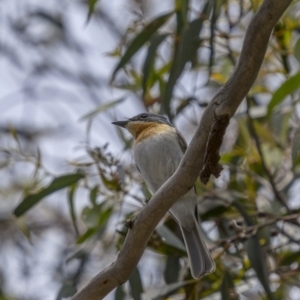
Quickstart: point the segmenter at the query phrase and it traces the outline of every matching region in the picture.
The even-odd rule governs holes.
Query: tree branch
[[[247,30],[240,58],[233,74],[226,84],[221,88],[205,111],[200,124],[176,172],[155,194],[134,220],[133,225],[128,233],[123,246],[115,262],[95,276],[85,287],[72,297],[72,300],[92,300],[101,299],[118,286],[126,282],[138,263],[146,247],[147,242],[156,226],[165,214],[176,201],[180,197],[192,188],[204,163],[204,152],[206,157],[218,157],[220,142],[227,126],[226,121],[223,130],[221,127],[222,135],[211,133],[214,122],[221,119],[230,119],[248,92],[256,78],[262,63],[273,28],[292,0],[265,0],[253,18]],[[206,163],[213,163],[208,159]],[[216,135],[209,138],[209,135]],[[210,169],[215,166],[210,165]],[[207,144],[210,139],[210,145]]]

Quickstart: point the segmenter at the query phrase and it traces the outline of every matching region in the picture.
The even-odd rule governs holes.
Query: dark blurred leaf
[[[300,164],[300,129],[298,129],[295,134],[294,139],[293,137],[292,150],[292,157],[293,165],[294,167]]]
[[[114,70],[111,81],[113,81],[116,74],[120,69],[126,65],[126,64],[137,51],[151,38],[153,34],[157,32],[157,31],[173,14],[173,12],[171,12],[163,15],[153,20],[138,34],[136,36],[132,41],[126,50],[126,51]]]
[[[168,284],[174,283],[178,281],[180,268],[180,257],[176,256],[168,255],[167,257],[166,268],[165,266],[164,276],[165,282]]]
[[[77,240],[77,244],[80,244],[84,242],[96,233],[97,229],[95,228],[88,228],[84,234],[80,236]]]
[[[300,64],[300,40],[299,38],[295,46],[294,53],[294,54]]]
[[[224,271],[223,274],[223,279],[221,287],[221,294],[222,300],[238,300],[239,298],[237,293],[235,292],[235,288],[233,280],[229,272],[228,271]]]
[[[211,218],[220,217],[225,213],[230,211],[232,209],[228,206],[222,205],[215,207],[212,209],[208,211],[201,215],[201,220],[203,221],[207,220]]]
[[[185,251],[186,251],[185,245],[184,244],[169,228],[162,224],[155,229],[155,230],[158,234],[164,241],[165,243],[174,247],[180,250]]]
[[[287,111],[289,112],[274,112],[271,117],[271,122],[273,130],[275,136],[282,145],[286,144],[289,138],[290,121],[292,113],[294,112],[290,111]],[[269,137],[273,139],[275,144],[274,136],[269,133]]]
[[[68,298],[74,295],[77,291],[76,287],[69,283],[65,283],[61,288],[56,298],[56,300],[62,300],[64,298]]]
[[[96,206],[96,200],[98,192],[98,185],[96,185],[90,192],[90,201],[92,204],[92,205]]]
[[[209,72],[211,75],[211,72],[213,65],[215,53],[214,41],[215,39],[215,31],[216,23],[221,11],[221,8],[222,4],[226,1],[222,0],[213,0],[209,2],[211,3],[211,5],[212,15],[210,25],[210,49],[209,68]]]
[[[199,35],[204,21],[202,16],[196,19],[190,22],[183,32],[181,37],[177,37],[175,44],[175,48],[169,78],[167,83],[165,89],[162,100],[161,111],[162,114],[167,114],[171,120],[172,118],[170,109],[170,105],[174,87],[184,68],[187,62],[191,62],[193,63],[197,55],[197,51],[199,46]],[[204,15],[208,13],[208,9],[209,5],[206,4],[202,12]]]
[[[140,276],[140,274],[138,268],[135,268],[129,279],[129,283],[131,292],[131,296],[132,296],[134,300],[141,300],[141,294],[143,293],[143,289],[142,282]]]
[[[125,299],[126,295],[123,289],[122,285],[119,285],[116,289],[115,297],[114,300],[123,300]]]
[[[38,192],[34,194],[26,196],[22,202],[18,205],[14,211],[14,214],[18,217],[22,215],[41,200],[47,196],[59,190],[67,187],[77,182],[85,176],[81,174],[67,174],[69,175],[65,175],[55,178],[48,187],[42,189]]]
[[[282,63],[286,73],[290,73],[290,68],[288,62],[288,56],[287,54],[290,48],[291,38],[291,31],[287,29],[285,22],[278,22],[275,27],[273,33],[276,38],[279,48],[280,46],[280,51],[279,51],[282,61]]]
[[[156,53],[157,49],[159,46],[164,40],[168,35],[169,34],[162,34],[154,36],[151,40],[143,67],[143,80],[142,84],[143,90],[143,94],[145,95],[147,88],[147,82],[154,65]]]
[[[178,36],[181,35],[182,31],[182,30],[186,25],[188,21],[188,14],[189,0],[176,0],[176,20],[177,24],[176,28],[176,32]]]
[[[255,271],[259,280],[264,288],[266,293],[270,300],[275,300],[274,296],[272,293],[270,288],[269,277],[267,266],[266,256],[259,242],[259,238],[257,234],[255,234],[249,239],[245,242],[245,248],[250,261],[251,266]],[[254,222],[243,207],[236,201],[232,203],[236,207],[243,217],[247,226],[251,226],[255,225]]]
[[[75,184],[71,185],[68,191],[68,201],[70,213],[72,221],[73,226],[76,234],[78,237],[79,233],[77,223],[76,215],[74,207],[74,194],[77,186],[78,185]]]
[[[110,216],[112,211],[112,207],[105,208],[105,202],[102,203],[91,208],[89,207],[85,207],[82,212],[82,219],[87,227],[92,228],[98,228],[104,225]]]
[[[79,121],[83,121],[89,119],[91,119],[98,115],[98,114],[103,112],[116,105],[120,103],[126,99],[123,96],[122,98],[115,100],[112,101],[107,103],[102,104],[95,109],[90,112],[79,119]]]
[[[300,88],[300,73],[298,73],[286,80],[275,92],[271,100],[268,105],[268,113],[267,111],[268,116],[270,116],[274,108],[278,105],[289,95],[299,88]]]
[[[98,1],[99,0],[89,0],[89,9],[86,23],[88,23],[89,22],[92,15],[94,11],[95,6]]]
[[[292,252],[284,253],[283,257],[281,257],[281,260],[280,265],[286,266],[292,264],[296,262],[300,263],[300,251],[295,251],[297,252]]]
[[[100,174],[103,183],[107,189],[114,191],[120,191],[121,189],[120,183],[118,178],[113,178],[111,179],[107,178],[105,174],[103,173]]]

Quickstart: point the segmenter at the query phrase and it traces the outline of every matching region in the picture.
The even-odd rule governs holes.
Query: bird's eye
[[[139,117],[143,119],[147,118],[147,114],[143,114]]]

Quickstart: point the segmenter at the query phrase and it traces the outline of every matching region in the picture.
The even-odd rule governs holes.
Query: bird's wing
[[[176,130],[176,132],[179,144],[183,152],[184,154],[187,149],[187,144],[184,138],[180,132]]]
[[[176,130],[176,132],[179,144],[184,154],[186,152],[187,148],[187,144],[184,138],[180,132]],[[198,215],[198,209],[196,205],[195,210],[195,215],[197,222],[199,218]],[[196,187],[196,185],[194,185],[194,190],[196,195],[197,194]]]

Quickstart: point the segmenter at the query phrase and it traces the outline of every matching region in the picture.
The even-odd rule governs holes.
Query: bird
[[[116,121],[111,123],[127,129],[134,139],[133,151],[133,155],[136,166],[151,193],[154,194],[175,172],[187,148],[187,144],[181,133],[164,116],[151,113],[142,113],[123,121]],[[215,271],[215,263],[206,245],[199,227],[197,208],[197,197],[195,188],[191,188],[185,195],[181,196],[175,204],[170,208],[169,212],[179,225],[188,254],[192,276],[196,279],[200,278],[207,274]]]

